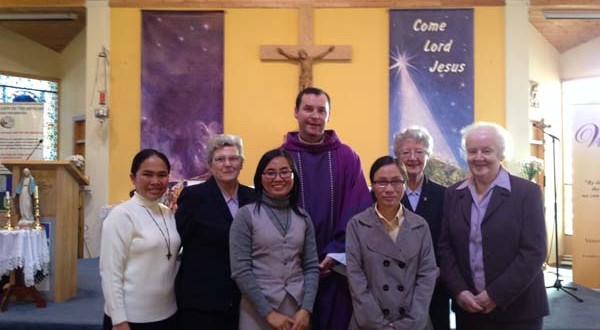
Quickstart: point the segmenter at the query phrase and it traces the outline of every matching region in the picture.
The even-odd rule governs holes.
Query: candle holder
[[[41,226],[40,219],[39,201],[39,197],[37,193],[37,186],[35,192],[36,192],[34,195],[34,218],[35,220],[33,225],[33,229],[36,230],[40,230],[44,227]]]
[[[7,220],[5,225],[3,227],[4,230],[12,231],[15,228],[12,226],[11,215],[11,199],[9,193],[7,192],[4,198],[4,208],[7,210],[6,217]]]

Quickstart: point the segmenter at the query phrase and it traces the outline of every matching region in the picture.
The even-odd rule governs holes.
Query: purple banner
[[[154,148],[163,152],[168,156],[172,164],[171,180],[195,179],[208,177],[208,171],[205,159],[205,146],[210,137],[223,132],[223,12],[177,11],[142,11],[142,84],[141,143],[142,148]]]
[[[434,157],[451,166],[456,166],[466,169],[466,164],[460,152],[461,139],[460,129],[473,122],[473,11],[469,9],[459,10],[390,10],[390,89],[389,93],[390,115],[389,134],[390,150],[393,144],[393,135],[404,128],[414,125],[419,125],[428,129],[434,140]]]

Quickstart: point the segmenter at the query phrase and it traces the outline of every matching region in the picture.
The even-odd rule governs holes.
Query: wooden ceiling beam
[[[85,7],[85,0],[2,0],[0,3],[0,8],[58,8],[81,7]]]
[[[563,7],[568,8],[571,7],[593,7],[597,8],[600,7],[600,1],[596,0],[530,0],[530,7],[536,6],[540,6]]]
[[[505,6],[505,0],[294,0],[233,0],[225,1],[203,0],[109,0],[109,6],[114,7],[157,8],[294,8],[304,5],[309,5],[315,8],[357,7],[366,8],[378,8],[382,7],[389,8],[450,8],[463,7],[486,6]]]

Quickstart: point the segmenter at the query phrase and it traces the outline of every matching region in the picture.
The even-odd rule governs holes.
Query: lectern
[[[82,186],[90,184],[83,173],[69,161],[17,160],[2,160],[1,163],[13,173],[13,187],[10,191],[14,192],[19,182],[24,168],[29,168],[35,178],[39,193],[40,207],[40,215],[43,221],[49,220],[53,228],[51,254],[51,288],[54,301],[59,302],[72,298],[76,294],[77,280],[77,267],[79,224],[79,215],[83,207],[80,191]]]

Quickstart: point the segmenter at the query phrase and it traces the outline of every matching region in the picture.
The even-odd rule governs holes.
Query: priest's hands
[[[332,271],[332,269],[337,263],[338,262],[328,256],[326,256],[321,262],[319,265],[320,277],[325,277],[329,275]]]

